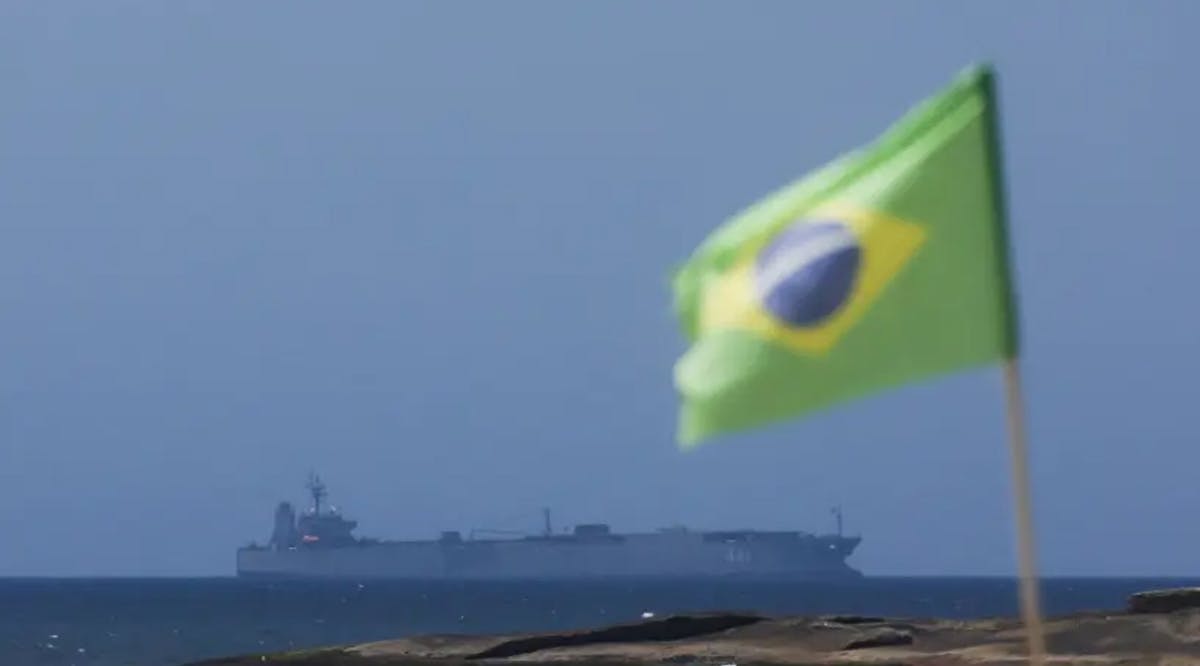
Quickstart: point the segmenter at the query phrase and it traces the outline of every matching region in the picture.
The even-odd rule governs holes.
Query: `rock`
[[[1176,588],[1174,589],[1153,590],[1134,594],[1128,599],[1128,610],[1132,613],[1169,613],[1180,610],[1192,608],[1200,608],[1200,588]]]
[[[881,628],[864,633],[844,646],[843,650],[850,650],[883,647],[910,645],[915,641],[912,632],[888,628]]]
[[[708,614],[675,616],[633,624],[619,625],[596,630],[528,636],[503,641],[466,658],[472,660],[506,658],[548,649],[612,643],[664,642],[698,637],[752,624],[762,621],[762,616],[743,614]]]
[[[955,619],[919,618],[888,618],[881,622],[832,623],[811,617],[761,618],[749,612],[705,615],[667,616],[636,624],[535,635],[467,636],[415,636],[358,645],[270,655],[255,654],[200,662],[208,666],[260,666],[264,663],[292,666],[597,666],[698,666],[772,664],[779,666],[876,666],[905,664],[911,666],[1011,666],[1027,663],[1024,624],[1017,618]],[[1045,629],[1055,666],[1200,665],[1200,611],[1173,613],[1092,612],[1046,618]],[[1140,595],[1158,601],[1164,594]]]
[[[886,621],[883,617],[855,615],[830,615],[830,616],[821,616],[820,621],[836,624],[845,625],[876,624]]]

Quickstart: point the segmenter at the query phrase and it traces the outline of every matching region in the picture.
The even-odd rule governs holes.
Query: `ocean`
[[[479,633],[554,630],[637,620],[641,614],[712,610],[752,610],[770,614],[811,614],[844,613],[903,616],[981,617],[1016,614],[1015,581],[998,578],[870,578],[848,583],[650,580],[621,582],[525,583],[364,582],[357,583],[257,582],[234,579],[0,579],[0,664],[7,666],[173,666],[212,657],[367,641],[428,633]],[[1045,607],[1050,614],[1120,608],[1130,593],[1158,587],[1200,584],[1200,580],[1112,579],[1053,579],[1043,582]]]

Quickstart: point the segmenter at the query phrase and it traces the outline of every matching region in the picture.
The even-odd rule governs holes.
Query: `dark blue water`
[[[381,639],[420,633],[483,633],[558,629],[634,620],[644,611],[753,610],[771,614],[854,613],[911,616],[981,617],[1016,614],[1015,583],[1005,579],[886,578],[839,584],[760,582],[665,581],[564,583],[273,583],[218,579],[162,580],[0,580],[0,664],[6,666],[75,665],[79,666],[172,665],[209,657]],[[1059,579],[1044,582],[1045,605],[1050,614],[1121,607],[1129,593],[1156,587],[1194,584],[1198,581],[1131,579]]]

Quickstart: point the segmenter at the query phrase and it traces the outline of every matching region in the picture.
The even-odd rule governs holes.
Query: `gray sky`
[[[235,547],[267,535],[275,502],[301,498],[310,467],[325,475],[335,500],[373,537],[427,537],[454,527],[536,528],[545,504],[564,522],[607,520],[623,530],[665,526],[832,529],[828,506],[844,504],[848,528],[866,537],[853,561],[870,573],[1006,573],[1014,570],[999,371],[976,372],[912,387],[683,454],[673,444],[676,403],[669,372],[684,344],[671,317],[667,275],[717,223],[761,195],[872,137],[973,59],[992,58],[1000,69],[1015,242],[1024,320],[1037,512],[1045,571],[1055,574],[1197,574],[1195,385],[1200,372],[1195,214],[1200,4],[1188,2],[402,3],[27,2],[0,4],[0,505],[0,575],[232,574]]]

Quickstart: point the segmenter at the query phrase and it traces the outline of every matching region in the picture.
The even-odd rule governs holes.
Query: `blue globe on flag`
[[[808,328],[819,325],[839,310],[851,296],[862,259],[862,251],[857,235],[846,225],[835,220],[810,221],[802,220],[783,230],[760,251],[755,267],[755,286],[764,309],[781,322],[791,326]]]

